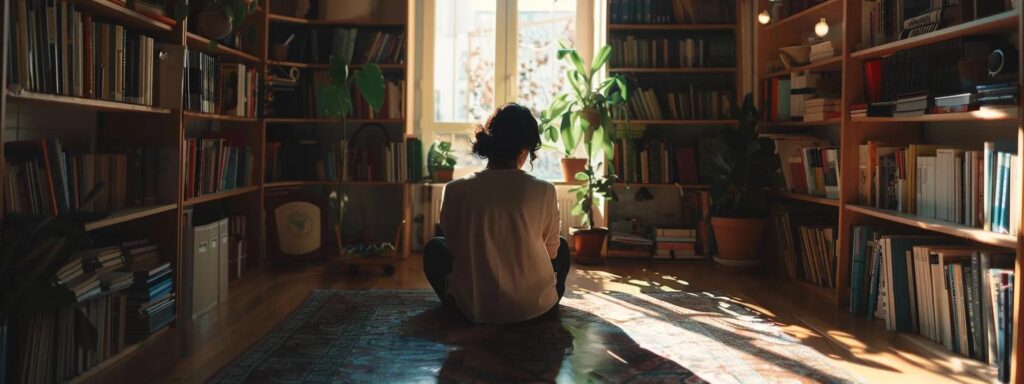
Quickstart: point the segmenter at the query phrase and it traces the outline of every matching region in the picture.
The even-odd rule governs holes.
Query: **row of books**
[[[838,79],[835,75],[826,73],[812,72],[791,73],[788,78],[772,78],[763,91],[768,120],[776,122],[799,121],[819,121],[838,118],[841,112],[840,100],[830,95],[818,93],[818,86],[823,82],[830,82]]]
[[[921,116],[927,114],[959,113],[977,111],[988,111],[1005,113],[1016,108],[1018,101],[1018,85],[1014,83],[997,82],[992,84],[979,84],[970,92],[961,93],[934,97],[927,93],[915,93],[898,96],[895,102],[880,102],[872,104],[858,104],[851,106],[851,117],[888,116],[902,117]]]
[[[772,205],[771,214],[778,253],[786,276],[824,287],[834,287],[837,260],[835,219],[834,215],[816,211],[812,207],[785,205]]]
[[[874,141],[860,145],[860,199],[864,204],[1002,233],[1015,233],[1020,221],[1018,215],[1021,191],[1019,177],[1020,163],[1014,141],[986,142],[981,150],[969,150],[933,145],[915,144],[904,147],[890,146]]]
[[[930,2],[907,2],[899,0],[876,0],[864,2],[860,7],[861,11],[861,43],[859,50],[937,30],[995,14],[1013,8],[1013,2],[1004,0],[981,0],[962,2],[945,3],[938,9],[933,9]]]
[[[244,117],[257,117],[259,112],[260,79],[256,69],[240,63],[223,63],[202,51],[186,50],[184,90],[184,108],[190,111]]]
[[[734,36],[728,35],[707,35],[700,37],[688,37],[680,36],[671,38],[663,37],[637,37],[633,35],[611,37],[610,41],[613,51],[620,53],[612,56],[610,63],[611,67],[646,68],[692,68],[715,67],[731,67],[735,65],[736,57],[736,49]]]
[[[826,141],[812,136],[792,134],[771,134],[762,136],[773,140],[779,159],[787,192],[820,196],[832,199],[839,199],[840,164],[838,149],[832,146]]]
[[[668,89],[658,89],[660,90],[638,88],[634,96],[629,99],[630,117],[641,120],[656,120],[671,119],[675,120],[730,119],[734,103],[734,96],[733,91],[700,89],[691,83],[690,85],[672,90]]]
[[[18,0],[9,2],[12,22],[9,38],[10,55],[8,75],[9,86],[28,91],[147,105],[153,105],[153,86],[156,44],[153,38],[129,31],[123,26],[94,21],[92,15],[77,8],[74,3],[37,0]]]
[[[872,105],[880,103],[895,102],[900,97],[906,95],[917,96],[921,95],[934,96],[943,96],[973,92],[976,79],[969,77],[970,70],[961,71],[961,63],[965,61],[985,61],[993,48],[1001,44],[990,38],[958,38],[929,45],[903,50],[884,58],[865,61],[864,66],[866,97],[865,102]]]
[[[678,183],[686,185],[693,185],[699,183],[697,168],[696,153],[694,148],[665,143],[658,140],[651,140],[647,141],[640,139],[619,138],[614,141],[613,166],[620,181],[638,183]]]
[[[734,1],[705,0],[611,0],[609,7],[609,15],[612,24],[661,24],[674,23],[679,24],[718,23],[727,24],[735,22],[735,14],[736,10]]]
[[[810,45],[809,60],[812,63],[831,58],[835,56],[835,48],[833,42],[830,40],[824,40]]]
[[[248,260],[245,233],[248,218],[243,214],[234,214],[208,209],[187,208],[183,211],[182,232],[182,258],[184,286],[181,295],[190,299],[181,310],[189,318],[197,318],[227,299],[230,281],[241,276]]]
[[[635,222],[630,221],[628,222],[614,222],[610,225],[610,229],[607,250],[607,257],[616,258],[651,258],[655,243],[650,234],[650,229]]]
[[[704,257],[697,254],[698,233],[697,229],[691,228],[653,228],[655,247],[653,258],[658,259],[673,259],[677,260],[700,259]]]
[[[77,210],[107,212],[133,206],[154,204],[170,196],[164,189],[176,183],[172,174],[167,171],[169,150],[158,148],[137,148],[124,153],[91,153],[77,154],[62,145],[59,139],[42,139],[5,143],[5,156],[7,163],[5,206],[9,212],[50,215]]]
[[[855,226],[853,231],[850,303],[850,311],[856,314],[884,320],[887,329],[901,332],[916,333],[943,345],[951,351],[998,367],[998,379],[1003,382],[1008,382],[1013,328],[1014,255],[1011,251],[971,246],[954,245],[949,239],[926,236],[911,236],[886,233],[870,227]]]
[[[404,64],[406,48],[405,33],[379,32],[365,33],[361,36],[357,28],[338,28],[333,31],[332,52],[345,58],[346,63]],[[358,51],[362,56],[357,59],[355,55]],[[357,44],[361,50],[356,50]]]
[[[226,138],[206,138],[204,139],[185,139],[183,159],[183,168],[185,172],[184,193],[186,199],[192,198],[207,194],[220,192],[254,184],[255,157],[251,147],[239,145]]]
[[[404,80],[394,81],[389,80],[385,82],[385,100],[379,111],[374,111],[360,94],[359,88],[353,89],[353,110],[352,117],[363,119],[403,119],[406,115],[406,97],[405,99],[406,83]]]
[[[404,142],[390,142],[380,147],[369,149],[359,149],[352,147],[348,140],[342,140],[332,144],[324,144],[310,141],[268,143],[268,152],[267,179],[271,181],[319,180],[400,182],[421,180],[423,176],[422,165],[422,144],[420,140],[411,138]]]
[[[138,342],[146,339],[151,335],[166,327],[175,320],[176,315],[175,308],[174,271],[170,263],[161,260],[157,248],[142,252],[129,251],[132,259],[130,269],[134,276],[134,283],[124,292],[127,299],[126,306],[128,314],[126,321],[125,337],[128,342]]]

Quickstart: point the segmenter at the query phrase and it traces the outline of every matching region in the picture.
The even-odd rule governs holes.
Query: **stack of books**
[[[931,103],[931,99],[929,95],[925,93],[913,93],[899,96],[896,101],[895,111],[893,115],[895,117],[903,117],[922,116],[930,109]]]
[[[175,319],[173,280],[173,272],[169,262],[160,262],[157,249],[150,252],[137,253],[132,256],[131,269],[133,276],[133,284],[126,291],[128,314],[126,321],[126,336],[131,341],[140,341],[170,324]],[[148,245],[136,248],[147,249]]]
[[[835,56],[835,49],[833,44],[831,40],[827,40],[817,43],[811,45],[810,50],[809,58],[812,63],[818,61],[830,58]]]
[[[967,92],[944,96],[934,98],[934,105],[927,110],[929,114],[957,113],[978,110],[977,97],[974,93]]]
[[[1015,83],[996,83],[998,84],[977,85],[977,101],[980,106],[1018,105],[1018,85]]]
[[[853,230],[850,284],[850,311],[856,314],[884,320],[887,329],[918,334],[943,345],[950,351],[997,367],[1002,382],[1007,376],[1012,348],[1014,271],[1014,255],[1003,250],[980,247],[965,247],[940,237],[898,235],[881,233],[870,227],[856,226]]]
[[[626,228],[621,228],[613,223],[610,234],[607,253],[607,257],[636,258],[647,258],[651,256],[654,242],[649,236],[641,235],[642,231],[634,227]]]
[[[99,296],[102,290],[99,278],[95,273],[86,273],[74,278],[63,285],[73,293],[77,302],[83,302]]]
[[[696,254],[697,229],[669,228],[655,228],[654,231],[655,250],[654,259],[700,259],[701,257]]]
[[[850,105],[850,109],[849,113],[851,118],[861,118],[868,117],[868,104],[864,103],[854,104]]]
[[[804,103],[805,107],[804,116],[804,121],[821,121],[840,117],[841,104],[839,99],[829,98],[814,98],[812,99],[807,99]]]

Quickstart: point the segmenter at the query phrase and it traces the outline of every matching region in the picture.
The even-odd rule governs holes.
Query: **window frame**
[[[420,136],[425,145],[429,145],[439,135],[465,134],[471,132],[475,124],[483,122],[444,122],[435,120],[434,97],[434,49],[436,1],[423,1],[422,15],[423,19],[422,68],[421,84],[418,88],[418,95],[421,102],[417,124],[420,128]],[[518,82],[517,61],[518,46],[517,35],[519,0],[492,0],[496,2],[495,59],[495,107],[518,99]],[[588,0],[577,0],[576,9],[576,49],[589,61],[597,41],[600,37],[596,34],[604,30],[595,28],[600,13],[600,1]]]

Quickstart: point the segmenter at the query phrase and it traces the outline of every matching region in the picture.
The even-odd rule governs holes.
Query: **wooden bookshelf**
[[[320,118],[311,117],[307,118],[265,118],[266,124],[338,124],[342,123],[342,120],[337,118]],[[376,119],[350,118],[346,120],[349,124],[363,124],[367,123],[390,124],[404,124],[406,119]]]
[[[800,202],[811,203],[826,206],[836,207],[839,208],[840,204],[838,199],[831,199],[821,196],[817,196],[797,193],[776,191],[771,193],[771,195],[777,198]]]
[[[317,26],[330,27],[338,26],[339,27],[345,26],[362,27],[386,27],[405,28],[407,24],[403,21],[375,20],[371,19],[345,20],[334,20],[312,19],[307,19],[289,16],[274,14],[270,14],[269,19],[271,23]]]
[[[877,124],[892,123],[924,123],[931,122],[935,123],[942,122],[970,122],[979,123],[991,121],[1014,121],[1018,120],[1019,116],[1018,108],[1012,106],[1005,108],[995,108],[969,112],[941,114],[927,114],[919,116],[905,117],[865,117],[851,118],[850,120],[855,123],[873,123]]]
[[[824,17],[829,20],[842,20],[844,0],[828,0],[820,4],[813,6],[794,14],[786,16],[780,20],[773,20],[767,25],[760,26],[762,31],[781,30],[790,30],[810,27],[813,28],[813,24],[817,22],[819,18]],[[759,9],[767,9],[767,6],[760,6]]]
[[[183,116],[188,119],[203,120],[208,120],[223,121],[245,123],[254,123],[259,122],[259,119],[254,117],[246,117],[217,114],[206,113],[190,111],[183,111]]]
[[[842,121],[839,117],[834,119],[830,119],[815,121],[786,121],[764,122],[758,124],[759,127],[805,127],[826,126],[839,125]]]
[[[201,195],[184,201],[183,205],[187,207],[230,198],[254,192],[258,190],[259,186],[246,186],[220,192]]]
[[[1018,27],[1020,10],[1012,10],[938,30],[934,32],[857,51],[850,54],[850,58],[865,59],[884,57],[900,51],[966,36],[974,36],[1011,31]]]
[[[125,112],[136,112],[160,114],[167,114],[172,113],[170,109],[127,103],[103,100],[31,92],[27,91],[15,92],[7,91],[7,98],[12,101],[17,102],[47,103],[98,111]]]
[[[75,5],[92,14],[106,19],[115,20],[120,24],[137,30],[170,34],[175,27],[133,10],[109,0],[76,0]]]
[[[733,74],[737,71],[735,67],[707,67],[703,68],[610,68],[608,72],[612,73],[652,74]]]
[[[292,67],[304,69],[329,69],[329,63],[308,63],[280,60],[267,60],[268,65],[287,67]],[[383,71],[399,71],[407,69],[405,64],[375,64]],[[357,70],[362,68],[365,64],[349,64],[349,70]]]
[[[92,231],[120,224],[126,223],[144,218],[175,210],[179,206],[175,203],[167,204],[148,206],[129,208],[115,212],[99,220],[87,223],[83,228],[87,231]]]
[[[186,35],[187,46],[191,49],[201,51],[228,61],[240,61],[248,63],[260,63],[261,59],[253,55],[234,48],[229,47],[222,44],[211,45],[210,39],[190,32]]]
[[[888,221],[947,235],[970,240],[978,243],[1007,248],[1017,248],[1017,235],[1003,234],[935,219],[916,216],[887,210],[849,204],[845,206],[847,210]]]

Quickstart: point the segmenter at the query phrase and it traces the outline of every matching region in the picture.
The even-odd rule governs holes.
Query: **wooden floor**
[[[725,293],[770,317],[786,331],[835,361],[837,365],[864,381],[872,383],[895,382],[912,378],[917,382],[936,383],[982,383],[977,377],[964,372],[971,365],[958,358],[924,346],[914,338],[887,332],[877,323],[853,317],[790,283],[754,274],[736,274],[718,270],[712,264],[667,262],[613,261],[602,267],[573,267],[567,289],[577,291],[613,290],[636,294],[652,290],[715,291]],[[230,300],[196,322],[198,331],[192,341],[196,349],[159,378],[162,383],[203,382],[231,362],[289,315],[306,297],[311,289],[404,289],[429,287],[423,276],[419,256],[414,256],[399,265],[394,276],[386,277],[378,270],[365,270],[356,276],[349,276],[337,262],[281,268],[265,268],[252,272],[231,286]]]

